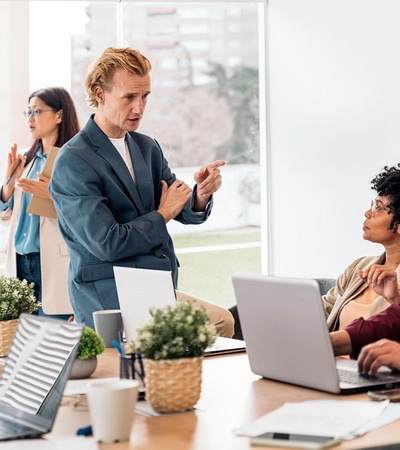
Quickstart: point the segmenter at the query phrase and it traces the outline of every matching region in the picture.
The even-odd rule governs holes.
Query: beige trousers
[[[200,306],[204,307],[208,314],[210,321],[216,328],[218,335],[224,337],[232,338],[234,331],[234,319],[232,315],[228,309],[215,304],[208,301],[181,291],[176,290],[176,295],[177,301],[193,301]]]

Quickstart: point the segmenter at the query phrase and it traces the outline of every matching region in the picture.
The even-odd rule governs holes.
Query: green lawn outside
[[[229,245],[260,242],[260,231],[257,227],[237,230],[231,230],[216,232],[199,233],[184,235],[177,235],[173,237],[180,264],[179,283],[179,289],[189,293],[203,298],[223,306],[229,307],[236,303],[231,279],[233,272],[239,271],[260,273],[261,269],[261,252],[260,247],[198,252],[179,254],[179,249],[197,248],[206,246]],[[0,273],[3,273],[4,261],[4,254],[0,252]]]
[[[223,306],[230,307],[236,303],[231,279],[233,272],[254,272],[259,273],[261,269],[261,252],[260,247],[213,251],[198,253],[179,254],[180,248],[220,245],[260,242],[260,232],[258,228],[232,231],[203,233],[192,235],[174,236],[174,241],[180,263],[179,289],[198,296]]]
[[[198,233],[175,235],[173,237],[174,244],[176,249],[181,248],[193,247],[209,245],[213,245],[230,244],[250,242],[260,242],[260,231],[258,227],[247,228],[241,229]]]

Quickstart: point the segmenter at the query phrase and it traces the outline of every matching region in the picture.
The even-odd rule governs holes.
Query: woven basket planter
[[[12,320],[4,321],[0,321],[0,357],[5,357],[8,355],[9,351],[18,323],[19,319],[14,319]]]
[[[143,359],[144,365],[146,392],[146,398],[154,410],[161,413],[186,411],[192,409],[199,399],[201,391],[202,373],[202,366],[203,356],[199,356],[201,357],[158,360]]]

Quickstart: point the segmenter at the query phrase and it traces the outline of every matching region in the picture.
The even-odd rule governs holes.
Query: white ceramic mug
[[[112,341],[115,340],[118,342],[120,341],[120,336],[123,332],[123,325],[121,311],[116,309],[111,310],[102,310],[93,312],[93,316],[94,326],[96,331],[102,338],[106,347],[113,347]]]
[[[89,383],[87,389],[87,395],[92,425],[93,435],[97,442],[108,443],[128,441],[130,434],[134,417],[137,398],[138,381],[130,379],[119,379],[103,380],[99,379]]]

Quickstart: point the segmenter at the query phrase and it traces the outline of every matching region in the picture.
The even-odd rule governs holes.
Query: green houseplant
[[[99,336],[95,330],[91,328],[86,326],[83,331],[79,346],[78,348],[77,357],[82,360],[86,360],[95,357],[100,354],[105,350],[104,340]]]
[[[70,378],[72,379],[87,378],[94,372],[97,366],[97,356],[102,353],[105,349],[104,341],[103,340],[94,329],[86,326],[83,330],[82,335],[78,349],[77,356],[71,371]]]
[[[216,341],[216,328],[210,323],[206,310],[192,302],[177,303],[175,308],[170,306],[158,309],[150,309],[151,320],[137,330],[137,339],[132,345],[132,350],[143,355],[146,389],[146,397],[153,409],[159,412],[183,411],[192,409],[200,397],[201,389],[202,362],[205,349]]]
[[[34,313],[40,307],[40,303],[36,301],[34,294],[34,283],[29,283],[25,280],[20,280],[15,277],[8,277],[4,275],[0,275],[0,357],[7,356],[13,338],[17,327],[20,314],[24,313],[29,314]]]
[[[0,321],[5,321],[18,319],[21,313],[25,313],[30,314],[38,310],[40,304],[36,300],[33,289],[34,283],[29,283],[25,280],[20,280],[17,278],[0,275]]]

